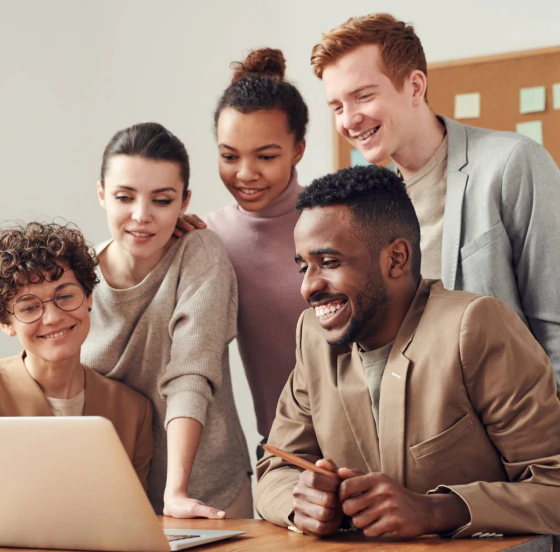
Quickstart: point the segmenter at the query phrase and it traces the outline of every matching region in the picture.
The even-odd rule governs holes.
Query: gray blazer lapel
[[[337,368],[338,388],[341,402],[355,439],[369,472],[380,471],[381,464],[379,454],[379,444],[372,411],[371,400],[358,350],[354,342],[351,353],[339,355],[337,359]]]
[[[461,240],[463,201],[468,178],[468,174],[462,170],[468,165],[468,144],[465,126],[443,117],[439,117],[444,121],[447,129],[448,139],[447,182],[442,239],[442,259],[441,274],[444,287],[451,290],[455,288]]]

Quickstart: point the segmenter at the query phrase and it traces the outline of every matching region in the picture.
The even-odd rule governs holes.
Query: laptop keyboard
[[[174,534],[165,534],[166,537],[168,542],[172,542],[172,541],[188,539],[193,538],[200,538],[200,535],[188,534],[172,535]]]

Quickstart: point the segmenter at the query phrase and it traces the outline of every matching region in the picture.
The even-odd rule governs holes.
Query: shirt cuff
[[[186,417],[195,419],[204,426],[208,404],[208,400],[202,395],[194,391],[180,391],[167,398],[167,405],[165,421],[165,429],[172,419],[182,417]]]

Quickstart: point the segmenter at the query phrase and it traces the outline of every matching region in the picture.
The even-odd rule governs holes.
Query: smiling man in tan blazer
[[[257,510],[264,518],[283,526],[296,525],[308,534],[326,535],[338,531],[345,513],[368,536],[392,535],[406,539],[431,532],[458,537],[519,533],[560,534],[560,403],[550,362],[540,345],[513,310],[499,300],[460,291],[446,291],[439,281],[420,278],[420,233],[417,217],[400,179],[390,171],[373,166],[352,168],[318,179],[301,194],[297,204],[302,213],[295,231],[296,261],[304,275],[301,293],[313,307],[302,314],[297,329],[297,363],[281,396],[268,442],[336,473],[339,479],[298,469],[267,453],[258,464]]]

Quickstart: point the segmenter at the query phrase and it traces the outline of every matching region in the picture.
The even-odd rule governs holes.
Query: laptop
[[[136,552],[164,552],[189,548],[246,533],[244,531],[190,530],[163,530],[148,500],[144,490],[111,422],[103,417],[0,417],[0,547],[11,547]]]

